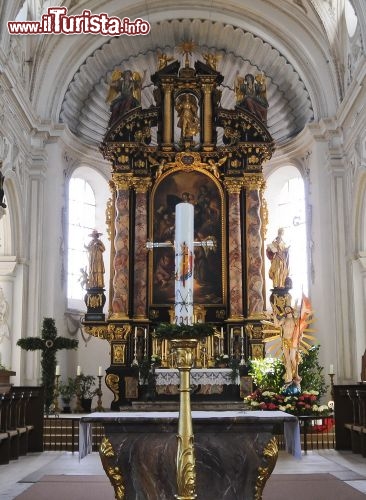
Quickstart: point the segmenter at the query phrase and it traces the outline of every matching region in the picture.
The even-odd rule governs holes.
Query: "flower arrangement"
[[[244,399],[245,404],[252,410],[274,411],[279,410],[298,416],[314,415],[319,416],[326,416],[331,413],[331,409],[326,405],[319,405],[319,392],[312,390],[296,395],[288,395],[288,396],[270,391],[262,391],[258,389]]]
[[[227,366],[229,362],[229,356],[226,354],[221,354],[215,358],[215,364],[216,366],[220,366],[224,365]]]
[[[156,355],[158,354],[153,354],[151,357],[151,364],[153,364],[159,366],[161,364],[161,360],[160,356]]]

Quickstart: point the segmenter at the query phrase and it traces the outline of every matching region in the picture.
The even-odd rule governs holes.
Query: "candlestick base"
[[[98,412],[104,412],[105,410],[103,406],[102,405],[102,396],[103,394],[101,388],[101,383],[102,375],[98,375],[98,380],[99,378],[98,385],[98,389],[96,392],[97,397],[98,395],[97,405],[93,411]]]

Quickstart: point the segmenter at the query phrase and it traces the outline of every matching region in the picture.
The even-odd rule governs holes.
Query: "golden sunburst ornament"
[[[191,41],[184,41],[177,45],[177,47],[178,51],[185,56],[185,67],[189,67],[189,60],[188,55],[192,55],[198,47],[198,46],[195,42]]]

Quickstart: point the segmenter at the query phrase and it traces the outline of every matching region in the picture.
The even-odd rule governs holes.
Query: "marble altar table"
[[[284,423],[287,450],[298,458],[301,456],[299,425],[296,417],[279,411],[270,412],[250,411],[192,411],[196,465],[196,491],[198,500],[261,500],[264,486],[276,463],[278,452],[277,444],[274,435],[276,425]],[[134,500],[172,500],[177,492],[176,479],[176,467],[178,412],[125,412],[121,413],[93,413],[82,418],[80,422],[80,454],[81,458],[91,451],[90,430],[92,423],[104,424],[105,434],[100,450],[100,454],[103,466],[114,488],[117,499]]]

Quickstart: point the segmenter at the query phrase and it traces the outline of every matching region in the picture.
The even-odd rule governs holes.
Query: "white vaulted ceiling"
[[[86,58],[76,71],[66,90],[61,107],[60,119],[69,126],[72,132],[85,142],[96,146],[100,144],[106,131],[109,117],[109,110],[105,100],[111,73],[115,67],[119,67],[145,73],[142,96],[142,106],[146,108],[154,104],[152,92],[153,88],[150,77],[156,71],[157,53],[163,51],[179,60],[181,56],[175,47],[184,40],[192,40],[198,45],[197,52],[191,57],[191,66],[196,59],[203,61],[202,54],[209,51],[219,55],[218,71],[224,76],[221,104],[224,108],[233,108],[235,104],[233,88],[236,74],[263,72],[267,79],[267,95],[269,103],[268,120],[268,129],[277,144],[284,143],[303,129],[305,125],[314,119],[314,113],[309,91],[306,87],[298,71],[275,47],[252,33],[225,23],[196,19],[179,19],[154,23],[149,36],[128,37],[124,36],[109,39]]]

